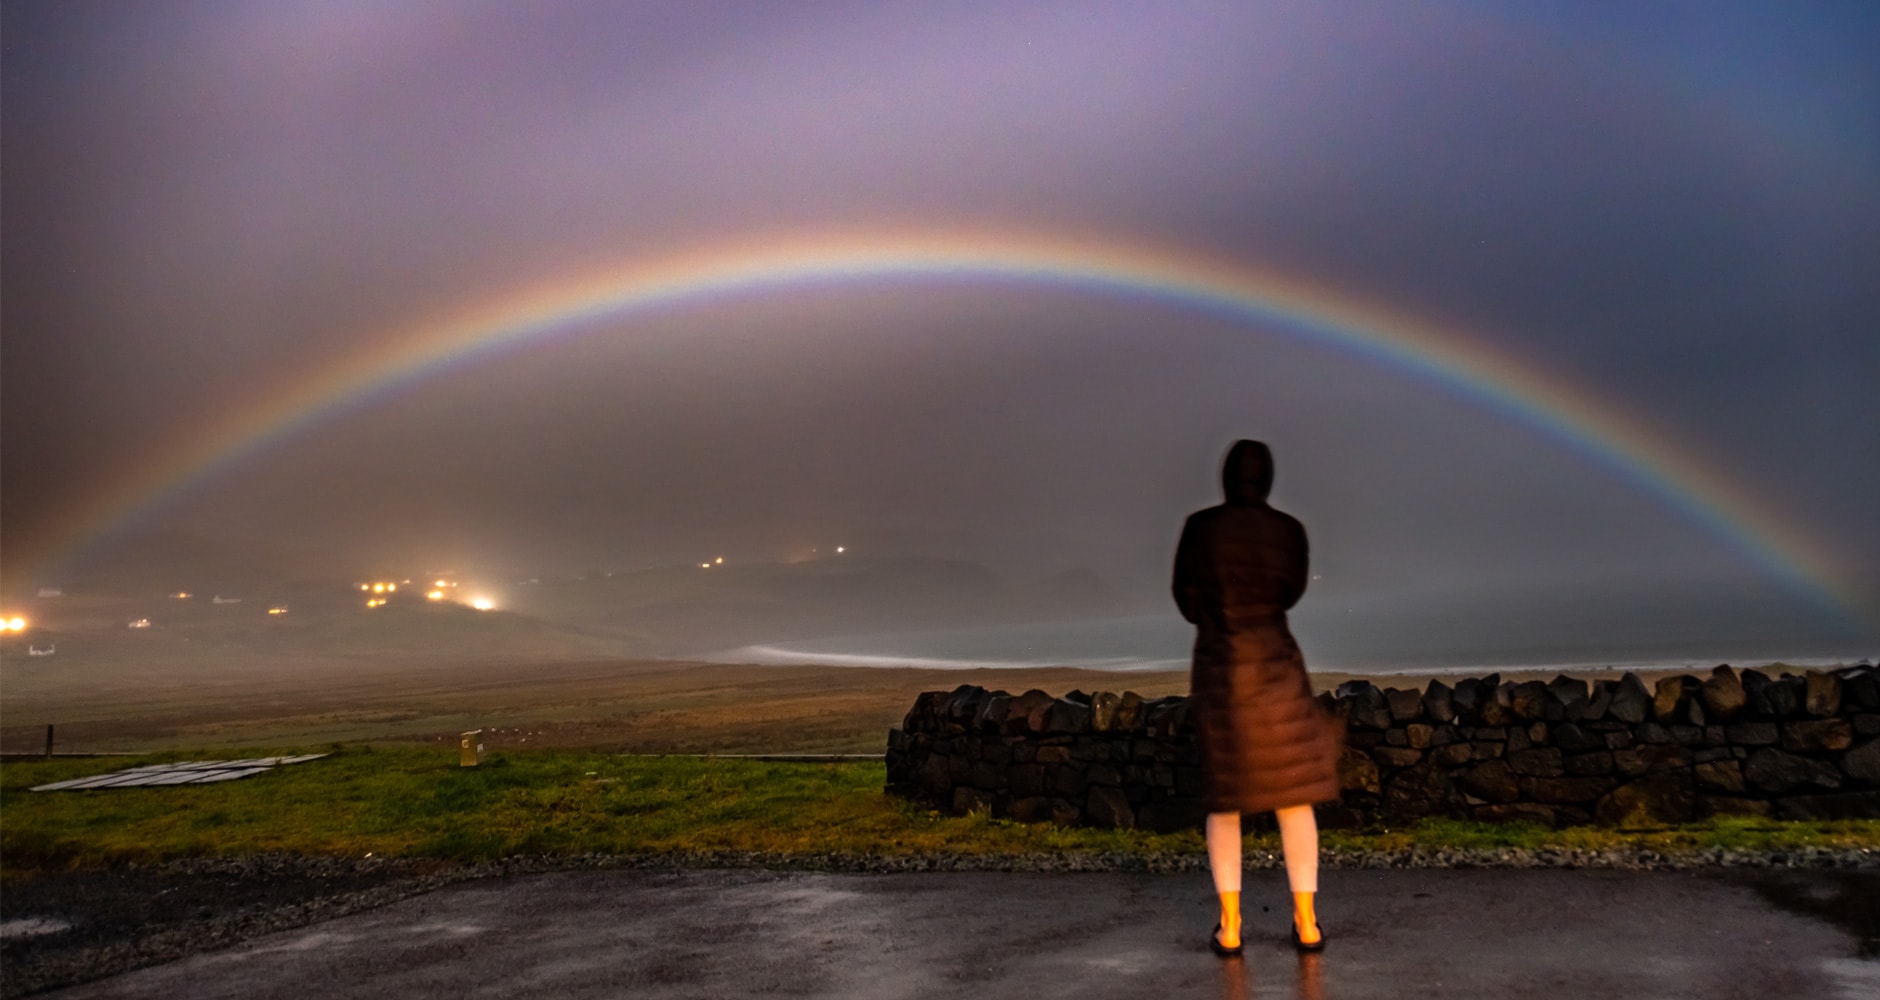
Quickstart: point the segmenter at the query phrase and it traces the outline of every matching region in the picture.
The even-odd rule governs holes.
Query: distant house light
[[[178,591],[170,594],[169,597],[173,599],[182,600],[190,599],[193,595],[187,591]]]
[[[281,615],[289,612],[289,608],[281,605],[275,605],[269,607],[266,612],[270,615]]]
[[[136,629],[146,629],[150,627],[151,623],[148,618],[136,618],[127,622],[127,628]]]
[[[25,630],[27,626],[27,620],[20,616],[11,616],[0,620],[0,631],[21,632]]]

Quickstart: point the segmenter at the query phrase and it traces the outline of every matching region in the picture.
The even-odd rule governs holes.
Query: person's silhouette
[[[1197,726],[1205,779],[1206,833],[1211,869],[1221,905],[1220,923],[1209,944],[1218,954],[1237,954],[1241,947],[1241,814],[1275,811],[1294,901],[1293,941],[1303,951],[1324,947],[1316,915],[1318,836],[1312,804],[1339,798],[1337,763],[1343,731],[1313,698],[1303,658],[1288,627],[1286,613],[1304,593],[1308,577],[1308,543],[1300,522],[1266,503],[1275,471],[1270,450],[1261,442],[1241,439],[1230,449],[1222,472],[1226,503],[1198,511],[1187,518],[1176,554],[1172,592],[1183,617],[1196,626],[1191,678],[1191,712]]]

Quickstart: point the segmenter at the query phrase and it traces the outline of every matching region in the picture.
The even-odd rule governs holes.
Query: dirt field
[[[747,666],[667,661],[488,662],[469,664],[436,660],[305,661],[271,658],[258,663],[164,664],[78,671],[26,670],[13,663],[4,671],[0,748],[15,753],[42,749],[46,723],[56,724],[55,749],[66,752],[319,746],[340,741],[454,742],[459,732],[482,727],[488,746],[583,747],[637,752],[800,753],[880,753],[886,730],[900,720],[918,692],[973,684],[1012,691],[1133,690],[1147,697],[1186,693],[1186,672],[1120,673],[1075,669],[953,670],[804,666]],[[1345,674],[1316,674],[1313,681],[1321,691],[1351,678]],[[1422,686],[1428,678],[1389,677],[1378,683],[1399,687]]]
[[[1186,691],[1185,673],[1120,674],[1080,670],[962,671],[828,667],[745,666],[661,661],[462,664],[406,661],[361,664],[271,663],[265,670],[119,671],[90,681],[6,678],[0,749],[18,753],[43,747],[45,723],[56,723],[55,746],[61,752],[311,745],[364,741],[454,741],[461,731],[483,727],[492,746],[578,746],[642,752],[881,752],[886,730],[899,721],[920,691],[972,683],[1012,690],[1133,689],[1149,697]]]

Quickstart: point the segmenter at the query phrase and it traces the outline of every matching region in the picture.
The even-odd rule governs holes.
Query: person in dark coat
[[[1339,799],[1337,768],[1343,730],[1314,698],[1300,651],[1288,627],[1286,613],[1301,597],[1308,581],[1308,542],[1300,522],[1267,504],[1275,470],[1269,448],[1261,442],[1241,439],[1229,451],[1222,473],[1226,502],[1189,515],[1178,544],[1172,590],[1180,613],[1197,628],[1192,661],[1190,710],[1197,726],[1203,771],[1210,864],[1221,903],[1221,920],[1210,945],[1222,955],[1240,952],[1241,813],[1276,811],[1294,900],[1294,943],[1304,951],[1324,947],[1314,908],[1319,843],[1312,804]]]

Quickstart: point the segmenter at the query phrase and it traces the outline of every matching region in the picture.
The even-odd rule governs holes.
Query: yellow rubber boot
[[[1219,894],[1221,906],[1220,931],[1216,938],[1223,947],[1231,949],[1241,946],[1241,924],[1240,892],[1224,892]]]
[[[1318,943],[1321,937],[1315,910],[1315,893],[1309,892],[1293,892],[1295,913],[1294,918],[1295,928],[1301,944],[1310,945]]]

